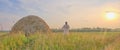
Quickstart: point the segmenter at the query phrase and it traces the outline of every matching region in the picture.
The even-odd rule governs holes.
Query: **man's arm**
[[[70,26],[68,24],[68,29],[70,29]]]

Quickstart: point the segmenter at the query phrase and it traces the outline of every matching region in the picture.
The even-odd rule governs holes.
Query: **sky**
[[[117,18],[118,19],[112,20],[108,20],[105,18],[105,14],[107,11],[111,11],[116,12],[114,13],[120,14],[120,0],[0,0],[0,28],[4,30],[10,30],[15,23],[20,19],[23,17],[30,15],[34,15],[38,16],[43,19],[44,19],[47,24],[48,24],[50,28],[58,28],[58,29],[62,27],[63,26],[65,21],[67,21],[71,28],[76,28],[91,27],[114,28],[120,28],[120,19],[118,14]]]

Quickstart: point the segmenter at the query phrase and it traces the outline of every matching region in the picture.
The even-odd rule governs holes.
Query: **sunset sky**
[[[65,21],[69,21],[68,22],[71,28],[75,28],[92,27],[97,27],[114,28],[120,28],[120,0],[0,0],[0,27],[3,27],[4,30],[10,30],[13,25],[20,19],[23,17],[30,15],[34,15],[38,16],[42,18],[47,22],[51,29],[52,28],[61,28],[63,25]],[[116,17],[116,19],[110,20],[107,19],[105,15],[106,15],[107,12],[113,12],[118,15],[114,16]]]

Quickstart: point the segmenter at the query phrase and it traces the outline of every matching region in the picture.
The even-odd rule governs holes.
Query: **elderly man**
[[[70,27],[66,21],[65,24],[62,28],[62,29],[66,35],[67,33],[68,35]]]

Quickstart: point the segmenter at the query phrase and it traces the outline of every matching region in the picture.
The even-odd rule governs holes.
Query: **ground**
[[[39,34],[39,33],[32,35],[28,37],[25,37],[24,34],[18,34],[10,35],[6,35],[9,34],[5,32],[1,32],[0,35],[0,49],[3,50],[120,50],[120,32],[70,32],[70,34],[63,34],[62,32],[58,32],[50,34]]]

